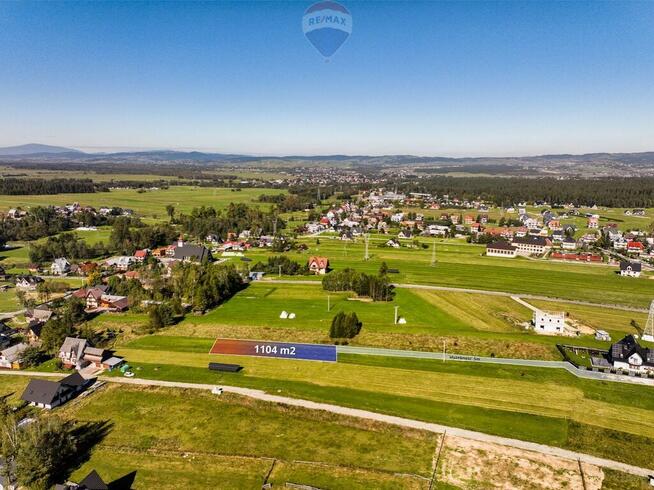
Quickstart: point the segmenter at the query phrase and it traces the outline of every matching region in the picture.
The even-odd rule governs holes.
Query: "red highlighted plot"
[[[336,346],[332,345],[287,343],[249,340],[227,339],[217,339],[209,352],[212,354],[237,355],[293,359],[314,360],[336,362],[337,358]]]

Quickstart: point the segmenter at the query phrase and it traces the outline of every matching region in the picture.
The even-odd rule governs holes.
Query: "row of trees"
[[[42,244],[35,243],[30,246],[29,255],[31,261],[37,263],[48,262],[59,257],[65,257],[72,260],[87,259],[106,255],[110,252],[102,242],[92,245],[90,245],[73,233],[62,233],[62,234],[50,237]]]
[[[225,240],[229,232],[239,232],[247,230],[257,233],[272,234],[285,228],[285,222],[277,216],[277,210],[265,211],[256,207],[251,207],[242,203],[230,203],[226,209],[218,210],[212,207],[203,206],[198,208],[194,208],[190,214],[181,214],[175,219],[176,223],[180,224],[183,232],[203,240],[208,234],[214,234]]]
[[[133,254],[136,250],[146,248],[153,248],[172,243],[178,235],[178,232],[169,224],[146,226],[140,220],[128,217],[120,217],[115,219],[109,241],[109,246],[112,251],[121,254]]]
[[[362,273],[350,268],[347,268],[340,271],[334,271],[324,277],[322,281],[323,289],[329,291],[352,291],[360,296],[369,297],[375,301],[392,301],[394,294],[393,287],[387,277],[384,273],[375,276]]]
[[[183,303],[190,304],[193,310],[197,312],[203,312],[230,298],[243,288],[244,284],[241,276],[233,265],[216,265],[206,262],[201,264],[181,262],[177,264],[172,270],[171,287],[172,297],[177,299]]]
[[[274,273],[275,274],[280,273],[284,275],[301,275],[309,273],[308,264],[301,264],[292,260],[285,256],[270,256],[265,263],[260,261],[256,263],[251,267],[251,271],[265,272],[270,274]]]
[[[49,179],[27,178],[6,178],[0,180],[0,194],[5,195],[44,195],[66,193],[93,193],[98,189],[98,185],[94,183],[91,179]],[[105,190],[105,188],[100,189]]]

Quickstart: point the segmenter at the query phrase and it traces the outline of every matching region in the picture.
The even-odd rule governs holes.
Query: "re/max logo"
[[[308,20],[308,25],[311,26],[322,24],[335,24],[345,26],[347,26],[347,19],[344,17],[328,15],[324,16],[320,16],[310,17]]]

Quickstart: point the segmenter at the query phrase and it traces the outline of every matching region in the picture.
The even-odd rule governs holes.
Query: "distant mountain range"
[[[37,144],[32,144],[0,148],[0,156],[22,156],[45,155],[78,154],[84,154],[77,150],[56,146]]]
[[[230,165],[284,162],[302,165],[330,164],[334,165],[391,167],[393,166],[416,167],[420,170],[429,169],[445,169],[449,172],[475,168],[474,173],[484,173],[484,168],[495,170],[489,173],[496,173],[504,167],[521,169],[521,172],[564,174],[578,173],[586,175],[620,175],[623,171],[629,174],[651,174],[654,170],[654,152],[628,153],[597,153],[577,155],[561,154],[517,157],[473,157],[455,158],[434,156],[430,157],[407,155],[384,155],[380,156],[360,155],[343,155],[339,154],[308,156],[297,155],[283,156],[252,156],[248,155],[166,150],[101,153],[86,153],[78,150],[62,147],[37,144],[27,144],[19,146],[0,148],[0,161],[5,163],[24,162],[36,164],[57,162],[129,164],[159,163],[204,165],[202,164],[217,164]]]

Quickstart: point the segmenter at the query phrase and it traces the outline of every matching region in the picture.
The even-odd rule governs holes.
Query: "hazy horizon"
[[[206,151],[259,155],[402,154],[458,157],[649,151],[654,140],[654,84],[654,2],[343,2],[353,17],[353,33],[328,64],[304,37],[301,25],[303,13],[312,2],[212,2],[208,3],[130,2],[0,2],[0,44],[3,48],[3,69],[0,75],[0,146],[14,146],[28,141],[77,148],[190,148]]]

